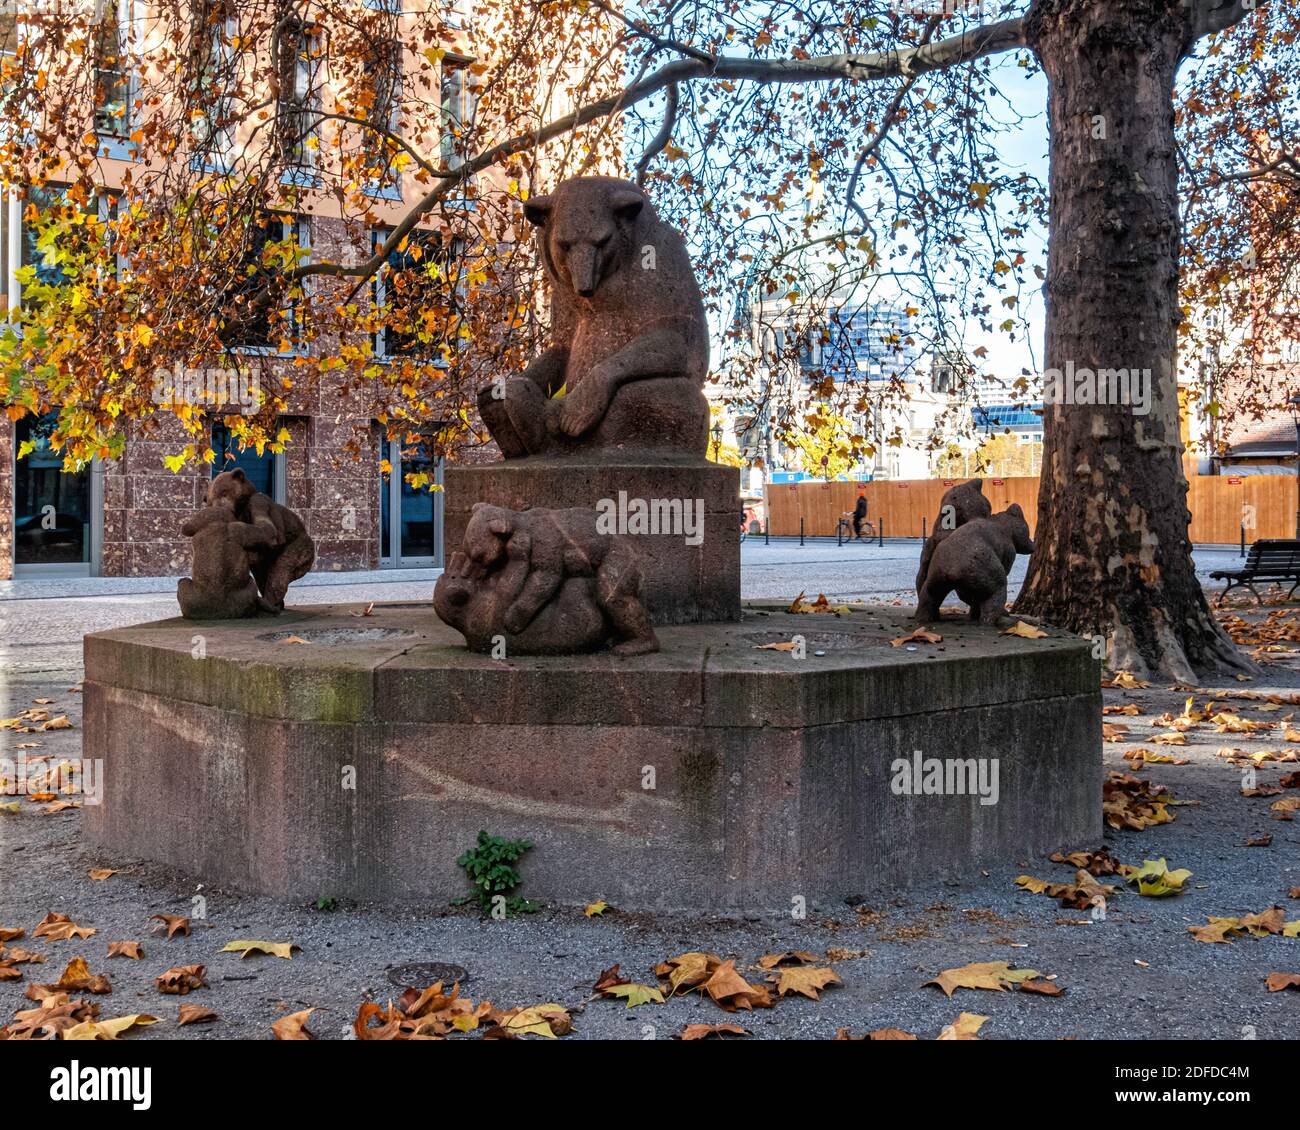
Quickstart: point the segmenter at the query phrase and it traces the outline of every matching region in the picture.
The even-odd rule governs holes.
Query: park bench
[[[1226,579],[1230,582],[1219,595],[1216,603],[1221,603],[1228,592],[1237,587],[1248,587],[1262,605],[1262,598],[1252,582],[1292,582],[1288,600],[1300,584],[1300,539],[1261,539],[1251,544],[1246,561],[1241,568],[1232,570],[1216,570],[1210,573],[1212,579]]]

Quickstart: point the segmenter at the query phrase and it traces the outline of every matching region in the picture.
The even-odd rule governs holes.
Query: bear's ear
[[[242,468],[236,468],[230,472],[233,479],[240,482],[245,481],[246,477]]]
[[[1023,519],[1023,511],[1018,503],[1011,503],[1007,509],[1007,513]]]
[[[504,536],[512,532],[513,527],[507,519],[503,518],[494,518],[489,521],[488,528],[492,533],[500,536]]]
[[[646,202],[644,196],[639,192],[630,188],[616,190],[611,194],[610,203],[611,210],[617,218],[629,224],[633,222],[643,209]]]
[[[527,221],[536,226],[544,226],[549,218],[552,207],[552,199],[548,196],[537,196],[529,199],[524,205],[524,214]]]

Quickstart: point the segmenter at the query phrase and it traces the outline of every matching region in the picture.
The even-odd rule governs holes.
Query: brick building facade
[[[238,465],[266,492],[301,514],[316,545],[316,569],[348,570],[441,564],[441,499],[438,493],[407,486],[402,471],[427,470],[437,482],[441,470],[422,459],[419,448],[391,443],[370,416],[364,395],[352,390],[345,397],[327,376],[296,389],[280,422],[290,435],[283,454],[258,456],[229,446],[230,458],[173,473],[163,462],[193,440],[175,416],[159,411],[149,434],[132,424],[123,456],[76,473],[63,473],[57,453],[46,453],[39,441],[41,422],[0,417],[0,578],[56,574],[119,576],[177,575],[188,572],[190,551],[179,527],[202,502],[211,474]],[[310,246],[334,253],[345,236],[342,222],[324,215],[307,219]],[[289,363],[273,356],[257,359],[270,375]],[[37,446],[21,461],[15,459],[20,443],[37,438]],[[393,474],[381,474],[380,460],[389,459]]]

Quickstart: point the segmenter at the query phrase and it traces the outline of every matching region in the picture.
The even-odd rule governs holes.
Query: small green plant
[[[510,895],[511,891],[521,883],[521,877],[513,864],[534,845],[528,840],[509,841],[481,830],[478,835],[477,845],[457,859],[457,865],[462,867],[476,889],[474,895],[454,900],[457,904],[467,902],[472,897],[477,897],[481,912],[487,916],[499,907],[506,916],[536,911],[537,905],[518,895]]]
[[[336,899],[331,896],[321,896],[315,902],[315,908],[319,911],[329,912],[337,909],[338,904]]]

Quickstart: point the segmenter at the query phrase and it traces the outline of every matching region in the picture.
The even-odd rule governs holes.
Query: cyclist
[[[861,527],[867,516],[867,501],[863,492],[859,492],[852,519],[855,540],[861,540],[862,536]]]

